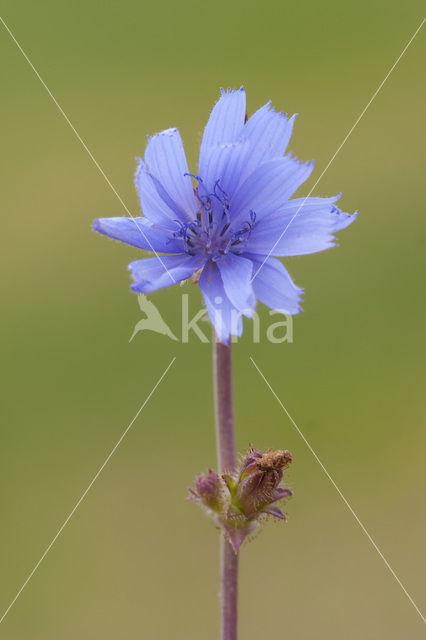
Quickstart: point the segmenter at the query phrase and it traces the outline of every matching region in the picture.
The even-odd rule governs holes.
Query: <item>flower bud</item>
[[[275,504],[286,498],[291,497],[292,493],[287,487],[281,485],[283,477],[283,470],[289,466],[293,458],[288,450],[270,450],[263,454],[251,447],[242,460],[240,467],[234,474],[224,474],[220,477],[214,471],[209,470],[207,475],[200,475],[195,478],[195,488],[190,490],[189,500],[196,502],[208,512],[218,528],[222,529],[236,553],[246,538],[257,529],[261,521],[269,515],[285,520],[285,514]]]
[[[195,490],[190,489],[190,495],[188,499],[199,503],[211,510],[216,511],[220,508],[220,499],[222,487],[222,482],[217,473],[210,469],[209,469],[207,474],[201,474],[196,477],[194,482]]]

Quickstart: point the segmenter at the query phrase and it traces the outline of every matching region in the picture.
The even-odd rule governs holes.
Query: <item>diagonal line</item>
[[[133,221],[147,243],[170,277],[175,285],[176,281],[165,265],[163,261],[153,247],[149,239],[144,232],[109,179],[80,135],[68,117],[31,61],[23,49],[2,17],[0,15],[0,21],[34,73],[41,83],[61,114],[97,168],[125,210]]]
[[[40,558],[13,599],[3,614],[0,619],[1,624],[39,567],[46,556],[49,552],[76,511],[85,498],[99,476],[121,443],[136,420],[164,378],[176,359],[174,356],[173,358],[156,383],[131,421],[124,431],[119,439],[79,499]]]
[[[405,594],[424,622],[426,623],[426,619],[396,574],[378,546],[375,542],[342,492],[335,482],[302,432],[264,375],[252,357],[250,355],[250,360],[264,381],[283,410],[310,451],[345,504],[348,509],[359,525],[387,567],[390,572]]]
[[[391,74],[394,70],[421,29],[426,21],[426,18],[424,18],[388,72],[352,126],[335,152],[332,156],[324,169],[304,200],[288,223],[285,228],[272,247],[260,266],[252,277],[251,282],[254,280],[276,247],[283,237],[303,206],[333,162],[352,133],[357,126]]]

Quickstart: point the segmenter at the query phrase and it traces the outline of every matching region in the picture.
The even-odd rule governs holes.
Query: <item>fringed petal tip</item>
[[[243,85],[238,89],[227,88],[226,90],[222,87],[220,87],[220,91],[222,96],[236,94],[234,93],[241,92],[245,92],[244,86]]]
[[[291,158],[293,162],[299,166],[303,166],[310,170],[310,172],[312,172],[315,166],[315,161],[313,160],[309,161],[305,161],[301,160],[291,152],[290,153],[285,155],[284,157],[289,159]]]
[[[158,137],[165,136],[172,136],[178,133],[178,128],[174,127],[171,127],[156,133],[153,135],[147,135],[147,137],[149,141],[153,140]]]
[[[294,310],[290,313],[287,314],[289,315],[297,315],[303,312],[303,309],[299,303]]]
[[[331,211],[336,217],[333,230],[335,232],[342,230],[346,228],[350,225],[357,219],[358,215],[358,211],[354,212],[353,214],[349,214],[342,211],[336,207],[332,207]]]

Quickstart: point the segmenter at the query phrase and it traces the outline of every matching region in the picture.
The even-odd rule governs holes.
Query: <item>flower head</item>
[[[281,485],[283,477],[283,470],[288,467],[292,460],[290,452],[286,450],[270,450],[263,454],[251,447],[244,457],[238,470],[233,474],[224,474],[220,476],[211,470],[205,475],[198,475],[195,480],[195,488],[190,490],[189,500],[197,503],[224,533],[228,539],[236,554],[245,539],[257,529],[264,518],[270,515],[285,521],[285,513],[275,504],[293,495],[289,488]]]
[[[313,170],[313,163],[303,163],[285,152],[290,139],[295,118],[277,112],[267,103],[246,120],[246,101],[244,89],[224,91],[213,109],[205,129],[200,150],[198,174],[192,175],[189,171],[180,135],[176,128],[168,129],[149,138],[143,161],[139,160],[135,180],[144,216],[132,219],[124,217],[97,219],[92,227],[100,233],[142,249],[154,251],[155,257],[137,260],[128,265],[134,280],[131,289],[139,293],[148,293],[194,276],[194,281],[198,282],[211,320],[221,341],[227,343],[231,335],[242,335],[242,315],[252,317],[257,299],[269,307],[290,314],[300,313],[301,289],[295,285],[284,266],[277,258],[317,252],[335,246],[334,233],[348,226],[357,217],[342,212],[334,205],[339,196],[328,198],[291,198]]]

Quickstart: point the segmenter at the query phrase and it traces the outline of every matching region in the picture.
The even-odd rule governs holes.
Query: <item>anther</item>
[[[230,226],[230,222],[227,222],[222,229],[219,235],[220,235],[221,238],[226,232],[229,228]]]

